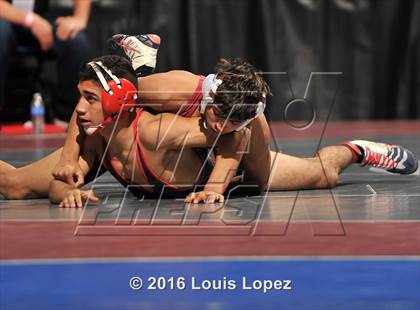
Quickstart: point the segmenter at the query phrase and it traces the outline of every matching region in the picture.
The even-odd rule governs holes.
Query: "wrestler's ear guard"
[[[98,77],[101,84],[103,88],[102,93],[102,104],[103,110],[105,115],[109,116],[119,113],[121,106],[124,111],[129,111],[135,108],[138,96],[137,88],[128,80],[124,78],[120,79],[113,74],[102,62],[91,62],[87,63],[92,67]],[[111,79],[108,83],[101,71],[101,67],[111,78]]]
[[[206,110],[206,108],[210,103],[210,105],[214,103],[214,98],[218,88],[223,82],[223,80],[219,78],[214,74],[209,74],[205,79],[202,86],[203,90],[203,97],[200,104],[200,114],[204,114]]]
[[[235,131],[239,131],[246,127],[249,124],[255,119],[259,117],[264,112],[266,105],[266,95],[264,92],[262,95],[262,99],[258,102],[257,107],[257,109],[255,113],[255,116],[250,119],[247,120],[240,125]]]
[[[203,98],[200,104],[200,115],[204,115],[207,106],[214,103],[214,98],[216,94],[218,87],[223,83],[222,79],[217,77],[217,75],[213,74],[209,74],[205,79],[202,86],[203,92]],[[246,127],[251,121],[258,117],[264,112],[266,105],[266,95],[264,92],[260,101],[258,102],[256,111],[253,117],[243,122],[235,131],[239,131]],[[204,119],[203,125],[207,130],[207,125]]]

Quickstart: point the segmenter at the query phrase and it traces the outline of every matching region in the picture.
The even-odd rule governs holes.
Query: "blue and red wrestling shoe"
[[[347,146],[351,150],[356,161],[362,165],[360,166],[370,166],[387,170],[388,172],[402,174],[411,174],[416,172],[418,168],[418,161],[412,152],[401,146],[397,145],[393,145],[362,140],[354,140],[349,142],[343,142],[340,144]]]
[[[135,71],[137,76],[145,76],[153,72],[156,66],[157,53],[160,45],[161,40],[159,36],[154,34],[129,35],[121,34],[115,34],[108,41],[108,47],[111,53],[118,55],[130,60],[132,66]]]

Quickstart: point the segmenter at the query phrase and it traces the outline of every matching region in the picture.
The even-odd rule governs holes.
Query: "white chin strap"
[[[95,126],[83,127],[83,128],[87,136],[88,134],[89,136],[97,134],[101,130],[105,127],[101,125],[97,125],[99,126]]]
[[[223,80],[217,78],[216,74],[208,74],[204,80],[202,86],[202,91],[203,95],[202,99],[200,103],[200,114],[203,116],[208,105],[214,103],[214,98],[218,88],[223,82]],[[255,116],[249,119],[242,123],[240,127],[239,127],[234,131],[239,131],[246,127],[251,121],[257,118],[264,112],[266,105],[266,95],[264,92],[263,96],[263,100],[259,102],[257,108]],[[203,125],[205,129],[208,129],[205,119],[204,120]]]

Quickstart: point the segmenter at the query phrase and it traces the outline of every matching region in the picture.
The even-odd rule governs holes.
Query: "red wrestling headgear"
[[[94,70],[103,88],[102,93],[102,105],[104,112],[105,116],[111,116],[119,112],[122,106],[124,111],[128,111],[135,107],[138,97],[137,92],[137,88],[128,80],[124,78],[120,79],[116,76],[106,67],[100,62],[91,62],[87,64],[89,64]],[[113,79],[107,82],[100,69],[101,68]]]
[[[90,65],[95,72],[103,88],[101,95],[101,101],[105,119],[99,125],[90,127],[85,130],[87,134],[96,134],[103,128],[112,121],[122,108],[122,112],[126,112],[130,111],[136,107],[138,97],[137,88],[129,80],[122,78],[120,79],[111,72],[102,62],[98,61],[99,62],[89,62],[88,65]],[[101,70],[101,69],[112,78],[108,83]]]

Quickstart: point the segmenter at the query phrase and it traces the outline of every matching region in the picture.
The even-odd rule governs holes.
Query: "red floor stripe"
[[[7,135],[23,135],[32,134],[33,129],[31,128],[33,127],[26,127],[22,124],[8,124],[0,126],[0,130],[1,134],[6,136]],[[60,127],[52,124],[45,124],[44,131],[44,133],[48,134],[53,133],[63,133],[66,131],[65,128]]]
[[[420,222],[348,222],[344,223],[346,234],[339,236],[314,236],[312,223],[291,223],[285,236],[213,236],[205,235],[207,229],[195,230],[195,235],[185,236],[173,235],[159,236],[143,235],[121,236],[74,236],[77,222],[43,222],[21,221],[0,221],[1,241],[0,259],[80,258],[100,257],[104,258],[139,257],[183,257],[206,256],[271,256],[294,255],[327,256],[390,255],[420,255]],[[275,229],[279,223],[263,223],[263,228],[270,230]],[[336,223],[316,223],[327,228],[332,224],[335,228]],[[171,227],[167,227],[166,233],[171,233]],[[150,233],[157,228],[148,228]],[[115,233],[115,230],[110,230],[109,234]],[[143,234],[148,232],[144,229]]]

